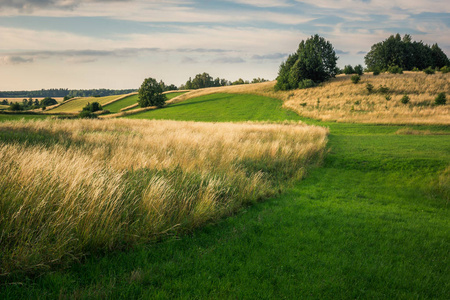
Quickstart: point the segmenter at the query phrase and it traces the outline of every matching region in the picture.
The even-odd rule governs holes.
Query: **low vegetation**
[[[321,163],[327,139],[327,129],[307,126],[296,123],[277,124],[245,123],[240,124],[224,123],[213,124],[188,122],[128,120],[47,120],[42,121],[0,122],[0,216],[1,274],[22,271],[32,272],[84,257],[87,253],[96,253],[125,247],[157,238],[170,233],[191,231],[195,227],[233,212],[240,207],[275,194],[288,183],[302,178],[309,166]]]
[[[80,98],[72,100],[70,100],[67,102],[59,106],[49,110],[46,110],[46,112],[51,113],[71,113],[73,114],[78,113],[89,103],[97,102],[101,105],[106,104],[116,99],[123,97],[123,95],[112,95],[114,96],[96,97],[92,97]]]

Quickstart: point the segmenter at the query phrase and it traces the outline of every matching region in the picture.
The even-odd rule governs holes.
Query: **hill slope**
[[[205,95],[217,93],[228,93],[251,94],[269,97],[282,100],[285,108],[295,111],[301,116],[326,121],[353,122],[379,124],[441,124],[450,125],[450,100],[447,101],[447,105],[434,106],[434,99],[438,93],[445,92],[450,97],[450,73],[444,74],[427,75],[423,73],[413,72],[405,72],[405,74],[383,74],[376,76],[365,74],[361,77],[361,83],[353,84],[350,79],[350,75],[341,75],[317,87],[307,89],[288,91],[274,91],[275,81],[256,84],[241,85],[195,90],[177,98],[178,102]],[[410,98],[410,102],[404,106],[400,101],[405,94]],[[373,85],[374,91],[370,94],[365,86],[369,83]],[[381,92],[380,86],[387,88],[387,92]],[[391,97],[389,101],[385,100],[387,96]]]

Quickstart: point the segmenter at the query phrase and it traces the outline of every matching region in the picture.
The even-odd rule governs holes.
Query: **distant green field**
[[[127,107],[138,102],[139,97],[136,93],[136,95],[132,95],[122,99],[114,102],[108,105],[102,107],[106,110],[108,110],[112,113],[116,113],[120,111],[120,109]]]
[[[83,107],[87,105],[88,103],[97,102],[103,105],[103,104],[108,102],[114,99],[121,97],[123,95],[112,95],[114,96],[96,97],[90,97],[82,98],[71,101],[68,102],[54,109],[49,110],[49,112],[54,113],[75,113],[81,111]]]
[[[25,120],[44,119],[48,117],[49,116],[43,115],[36,115],[18,114],[0,114],[0,122],[6,121],[17,120],[25,119]]]
[[[132,95],[123,99],[114,102],[108,105],[103,107],[104,109],[108,110],[112,113],[117,113],[122,109],[126,107],[130,106],[138,102],[139,98],[138,94],[134,95]],[[185,93],[186,92],[173,92],[175,93],[170,93],[166,94],[167,100],[169,100],[175,97]]]
[[[0,110],[3,110],[9,108],[9,106],[7,105],[0,105]]]
[[[227,121],[265,120],[270,121],[295,120],[300,120],[299,116],[293,112],[286,110],[282,108],[282,101],[262,96],[243,94],[212,94],[180,102],[161,109],[153,110],[129,116],[127,118],[152,119],[189,120],[198,121],[208,121],[212,122]]]

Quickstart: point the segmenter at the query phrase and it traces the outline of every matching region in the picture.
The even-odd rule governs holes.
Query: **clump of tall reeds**
[[[308,167],[321,161],[325,151],[327,130],[319,127],[310,127],[293,123],[279,124],[245,123],[240,124],[224,123],[215,124],[188,122],[131,120],[47,120],[30,122],[7,122],[0,124],[0,235],[1,275],[16,271],[33,271],[78,259],[89,253],[121,248],[155,239],[165,234],[184,232],[233,212],[242,206],[273,195],[287,181],[301,178]],[[8,134],[16,137],[21,132],[20,139],[8,138]]]

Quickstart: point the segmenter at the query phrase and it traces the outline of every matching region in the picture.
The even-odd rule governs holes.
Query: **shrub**
[[[303,89],[313,87],[317,85],[310,79],[305,79],[301,81],[300,80],[298,88],[301,89]]]
[[[98,118],[98,116],[90,111],[86,110],[83,110],[83,111],[79,113],[79,117],[82,118],[86,118],[91,119]]]
[[[15,103],[11,103],[9,109],[9,110],[16,111],[21,111],[23,110],[23,106],[20,103],[16,102]]]
[[[355,65],[354,72],[359,75],[363,75],[364,71],[363,73],[363,67],[361,65],[357,65],[356,67]]]
[[[435,74],[435,71],[431,66],[423,70],[424,72],[425,73],[431,75],[431,74]]]
[[[83,106],[83,111],[92,112],[94,112],[102,110],[102,106],[97,102],[92,102],[94,103],[88,103],[84,108]]]
[[[392,74],[403,74],[403,69],[396,65],[392,65],[394,66],[390,66],[387,71]]]
[[[442,73],[446,73],[450,72],[450,67],[449,66],[445,66],[440,69],[440,70]]]
[[[438,105],[445,105],[446,103],[446,96],[445,92],[442,92],[438,94],[435,99],[435,104]]]
[[[374,86],[370,83],[366,83],[366,88],[369,94],[373,92],[374,88]]]
[[[411,70],[414,72],[419,72],[420,70],[416,67],[415,67]]]
[[[386,86],[380,85],[379,89],[378,90],[379,92],[385,94],[389,92],[389,88]]]
[[[377,68],[373,70],[373,75],[376,76],[380,74],[380,70]]]
[[[410,99],[408,95],[405,94],[401,99],[401,103],[405,104],[405,105],[409,103]]]
[[[40,101],[40,105],[43,106],[47,106],[56,105],[58,103],[55,99],[48,97],[45,98]]]
[[[355,72],[355,71],[351,65],[345,65],[343,71],[343,73],[347,75],[352,74],[356,73]]]
[[[357,74],[351,76],[351,81],[355,84],[357,84],[360,80],[361,79],[359,75]]]

